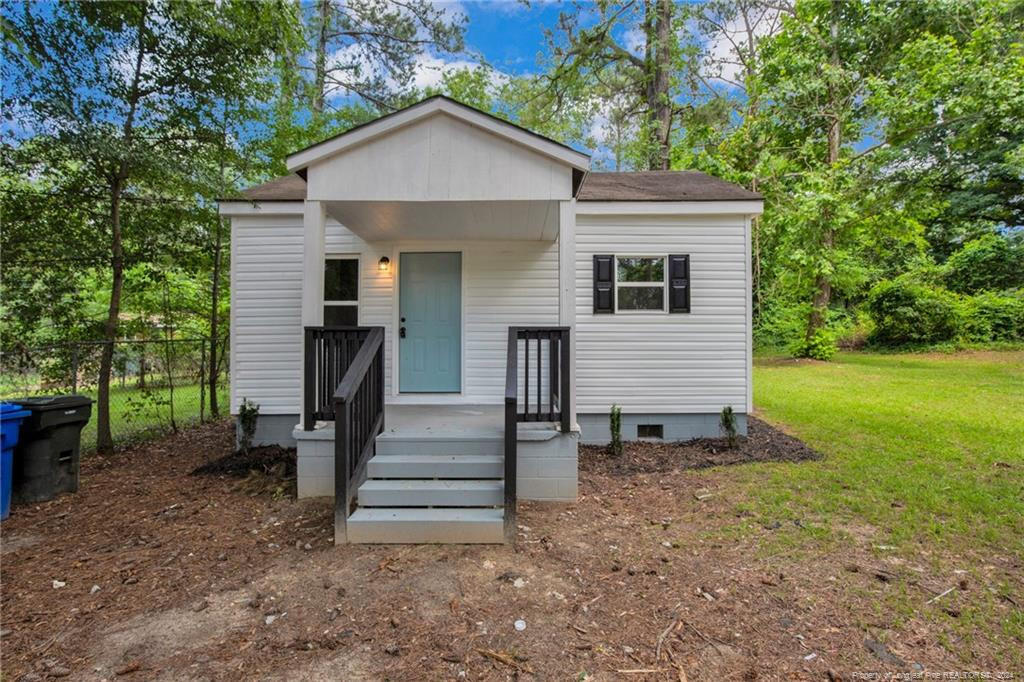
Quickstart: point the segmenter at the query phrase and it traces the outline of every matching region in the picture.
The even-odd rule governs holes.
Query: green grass
[[[894,545],[937,542],[982,544],[1019,553],[1024,551],[1024,352],[988,352],[951,355],[908,355],[844,353],[827,363],[758,359],[755,369],[755,405],[765,418],[786,428],[826,455],[824,461],[748,468],[736,475],[749,486],[748,502],[764,517],[801,520],[822,528],[835,539],[845,529],[869,525],[876,541]]]
[[[140,389],[134,386],[123,386],[113,385],[110,393],[111,429],[115,444],[120,446],[129,442],[147,439],[172,430],[171,413],[172,396],[170,389],[165,387]],[[174,386],[173,394],[174,422],[179,428],[198,422],[200,417],[200,384]],[[96,448],[97,420],[94,404],[92,417],[82,434],[83,449],[90,452]],[[218,391],[219,407],[222,414],[229,408],[227,387],[223,384]],[[95,400],[96,396],[95,388],[79,392]],[[209,418],[209,396],[207,392],[203,416]]]
[[[115,381],[110,391],[111,429],[115,445],[119,446],[164,434],[172,430],[172,391],[164,386],[151,386],[140,389],[132,379],[123,386]],[[180,428],[198,422],[200,418],[201,388],[197,382],[173,387],[173,409],[174,423]],[[97,424],[96,407],[94,403],[90,421],[83,430],[81,438],[83,451],[90,452],[96,448]],[[60,390],[26,390],[23,383],[6,390],[7,400],[28,394],[66,393],[68,389]],[[222,415],[229,409],[227,379],[222,379],[218,392],[219,405]],[[96,387],[80,388],[78,393],[95,400],[97,396]],[[208,393],[203,398],[204,402],[203,417],[210,418]]]

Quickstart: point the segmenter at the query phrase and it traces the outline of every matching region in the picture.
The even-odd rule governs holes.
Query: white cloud
[[[752,8],[744,16],[742,12],[730,17],[712,16],[707,17],[718,26],[718,30],[712,33],[705,44],[706,55],[705,76],[712,80],[732,86],[741,83],[744,73],[740,50],[748,50],[748,33],[753,36],[755,43],[777,32],[781,26],[782,10],[773,8]]]
[[[463,69],[475,70],[482,67],[479,63],[461,59],[448,60],[425,53],[421,53],[416,62],[411,85],[419,89],[439,86],[445,74]]]

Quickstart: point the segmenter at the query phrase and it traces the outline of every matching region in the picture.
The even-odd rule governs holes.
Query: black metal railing
[[[517,457],[517,431],[519,422],[535,422],[544,421],[559,422],[561,431],[567,434],[571,428],[571,398],[570,331],[569,327],[509,327],[506,369],[504,449],[504,532],[507,543],[515,540]],[[522,412],[519,408],[520,388],[522,386]],[[523,357],[521,374],[519,360],[521,348]]]
[[[361,480],[367,463],[374,453],[376,436],[384,429],[385,387],[384,331],[381,326],[370,329],[333,394],[333,410],[335,425],[335,542],[339,544],[347,541],[347,522],[356,488]]]
[[[334,421],[334,393],[373,328],[367,327],[306,327],[304,343],[304,379],[303,426],[305,430],[313,430],[317,421]]]

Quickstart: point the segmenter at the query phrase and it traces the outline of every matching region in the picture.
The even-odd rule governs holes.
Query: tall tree
[[[451,12],[450,7],[425,0],[406,0],[400,3],[381,0],[316,0],[306,13],[313,52],[312,63],[312,78],[309,89],[309,107],[317,116],[324,112],[327,100],[334,95],[358,97],[383,111],[393,109],[395,97],[411,85],[419,59],[431,53],[454,53],[462,50],[466,16],[459,12]]]
[[[79,182],[72,191],[87,191],[91,197],[102,197],[107,209],[106,220],[95,222],[96,239],[106,244],[110,282],[109,303],[102,334],[105,344],[100,363],[97,402],[98,450],[107,453],[113,448],[109,414],[109,394],[114,345],[118,335],[125,267],[125,202],[160,199],[160,192],[192,174],[196,160],[219,139],[211,116],[216,102],[232,94],[241,97],[261,77],[280,24],[289,18],[279,5],[256,6],[248,2],[198,3],[156,3],[140,0],[115,3],[66,3],[43,7],[25,1],[18,11],[14,5],[4,4],[4,14],[40,61],[38,69],[18,53],[7,50],[3,80],[10,84],[5,111],[34,133],[44,172],[57,168],[62,160],[76,159]]]
[[[558,111],[581,92],[610,100],[628,97],[629,105],[616,102],[618,116],[629,111],[639,132],[638,147],[634,153],[640,166],[652,170],[669,169],[672,135],[682,113],[690,110],[685,81],[679,77],[685,60],[696,52],[695,42],[680,40],[680,35],[686,35],[686,20],[690,15],[691,9],[670,0],[601,0],[595,4],[598,14],[595,21],[590,20],[593,7],[577,1],[572,8],[561,13],[556,28],[547,33],[553,60],[550,71],[546,74],[544,94],[550,101],[550,107]]]

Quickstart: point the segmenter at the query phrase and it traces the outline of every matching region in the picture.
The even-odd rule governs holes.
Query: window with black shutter
[[[619,313],[648,313],[653,312],[690,313],[689,255],[594,255],[593,287],[594,313],[604,314]]]

